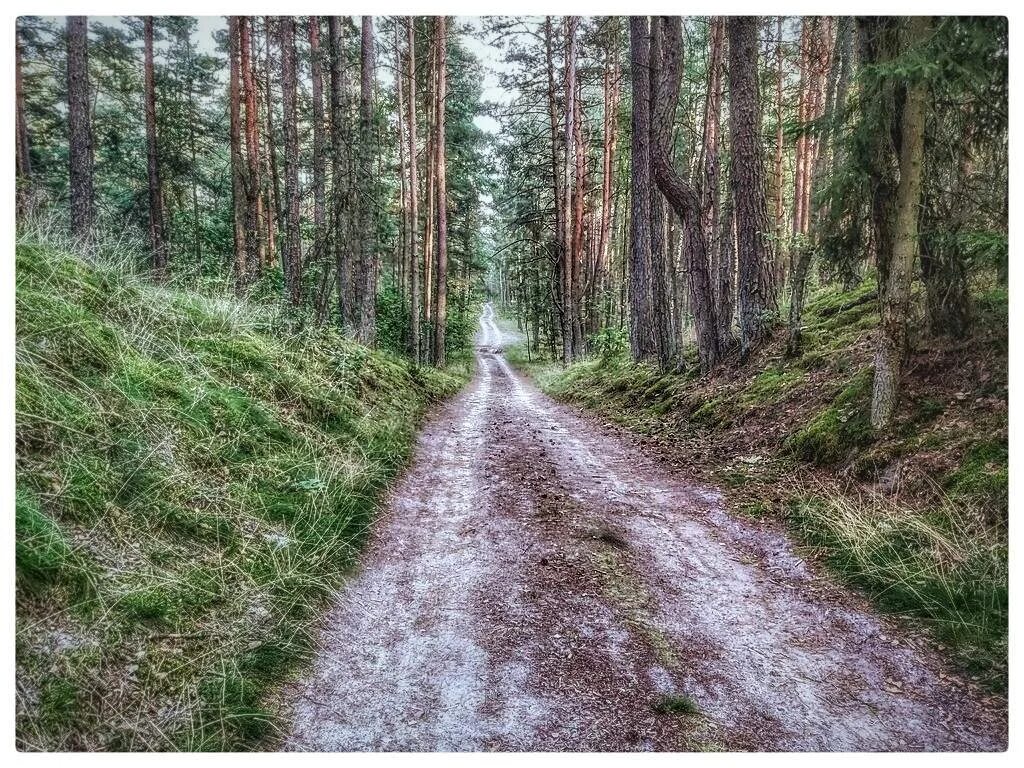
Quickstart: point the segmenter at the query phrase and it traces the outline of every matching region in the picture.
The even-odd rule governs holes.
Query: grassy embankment
[[[819,291],[808,305],[804,355],[786,359],[780,337],[742,367],[726,368],[702,379],[693,371],[664,375],[651,366],[631,364],[621,353],[583,362],[564,370],[549,363],[527,363],[522,347],[508,352],[550,395],[593,411],[650,439],[684,472],[722,487],[733,509],[766,520],[782,520],[805,553],[872,598],[879,608],[928,627],[938,644],[993,691],[1006,690],[1008,592],[1007,543],[1008,470],[1007,293],[995,288],[977,297],[977,332],[963,343],[921,338],[908,367],[905,393],[894,430],[886,436],[874,435],[869,418],[873,340],[879,317],[872,283],[850,292]]]
[[[381,491],[408,457],[417,422],[430,403],[458,390],[461,378],[370,351],[327,331],[284,334],[269,310],[229,299],[152,286],[116,268],[91,265],[40,237],[26,236],[17,245],[17,496],[16,500],[17,740],[20,749],[237,749],[272,744],[279,724],[273,696],[282,680],[312,653],[315,623],[358,551]]]

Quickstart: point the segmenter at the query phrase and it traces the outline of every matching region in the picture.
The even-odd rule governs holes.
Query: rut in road
[[[311,673],[286,692],[294,703],[288,749],[331,751],[380,750],[994,750],[1006,748],[1006,714],[948,671],[924,645],[906,638],[864,608],[860,600],[815,575],[779,534],[728,515],[717,492],[688,482],[622,438],[543,395],[511,369],[499,350],[504,338],[488,304],[481,319],[477,373],[469,388],[439,410],[421,435],[415,461],[392,491],[361,564],[324,621],[320,651]],[[658,704],[686,700],[698,713],[668,713]]]

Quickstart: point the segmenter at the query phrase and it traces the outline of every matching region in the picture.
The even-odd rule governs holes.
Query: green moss
[[[757,375],[753,380],[740,394],[740,402],[747,407],[776,404],[787,393],[803,380],[804,376],[803,371],[779,366],[773,366],[766,369]]]
[[[870,396],[873,374],[869,368],[858,373],[833,401],[830,405],[818,413],[804,426],[787,438],[786,447],[795,455],[805,461],[820,465],[836,464],[847,459],[854,450],[869,444],[873,439],[873,432],[870,422]]]
[[[974,442],[967,450],[959,467],[946,479],[946,486],[951,493],[966,496],[977,500],[999,520],[1005,520],[1008,507],[1008,481],[1009,467],[1008,442],[1004,439],[986,439]]]

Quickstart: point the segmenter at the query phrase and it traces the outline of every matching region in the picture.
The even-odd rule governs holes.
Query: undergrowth
[[[275,311],[220,295],[203,295],[150,284],[127,275],[116,246],[98,244],[82,257],[44,232],[22,233],[16,251],[16,383],[17,745],[25,750],[217,750],[251,748],[271,743],[276,735],[275,688],[312,651],[314,622],[359,549],[382,489],[408,458],[415,427],[429,403],[457,391],[462,378],[365,349],[328,330],[292,331]]]

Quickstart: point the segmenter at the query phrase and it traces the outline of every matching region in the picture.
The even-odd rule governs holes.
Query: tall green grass
[[[461,379],[357,346],[330,330],[293,331],[282,310],[236,300],[224,293],[201,294],[152,285],[129,274],[137,256],[130,243],[100,243],[84,251],[39,227],[20,235],[16,251],[17,567],[17,742],[21,749],[239,749],[272,743],[277,727],[275,688],[312,651],[314,622],[359,550],[382,489],[407,459],[418,420],[431,402],[457,391]]]
[[[865,591],[883,609],[922,621],[962,664],[994,690],[1006,690],[1008,638],[1008,541],[1004,531],[987,524],[985,513],[941,494],[937,504],[926,511],[907,507],[888,494],[850,487],[840,492],[835,486],[820,482],[804,482],[789,502],[785,517],[800,542],[808,546],[848,583]]]

